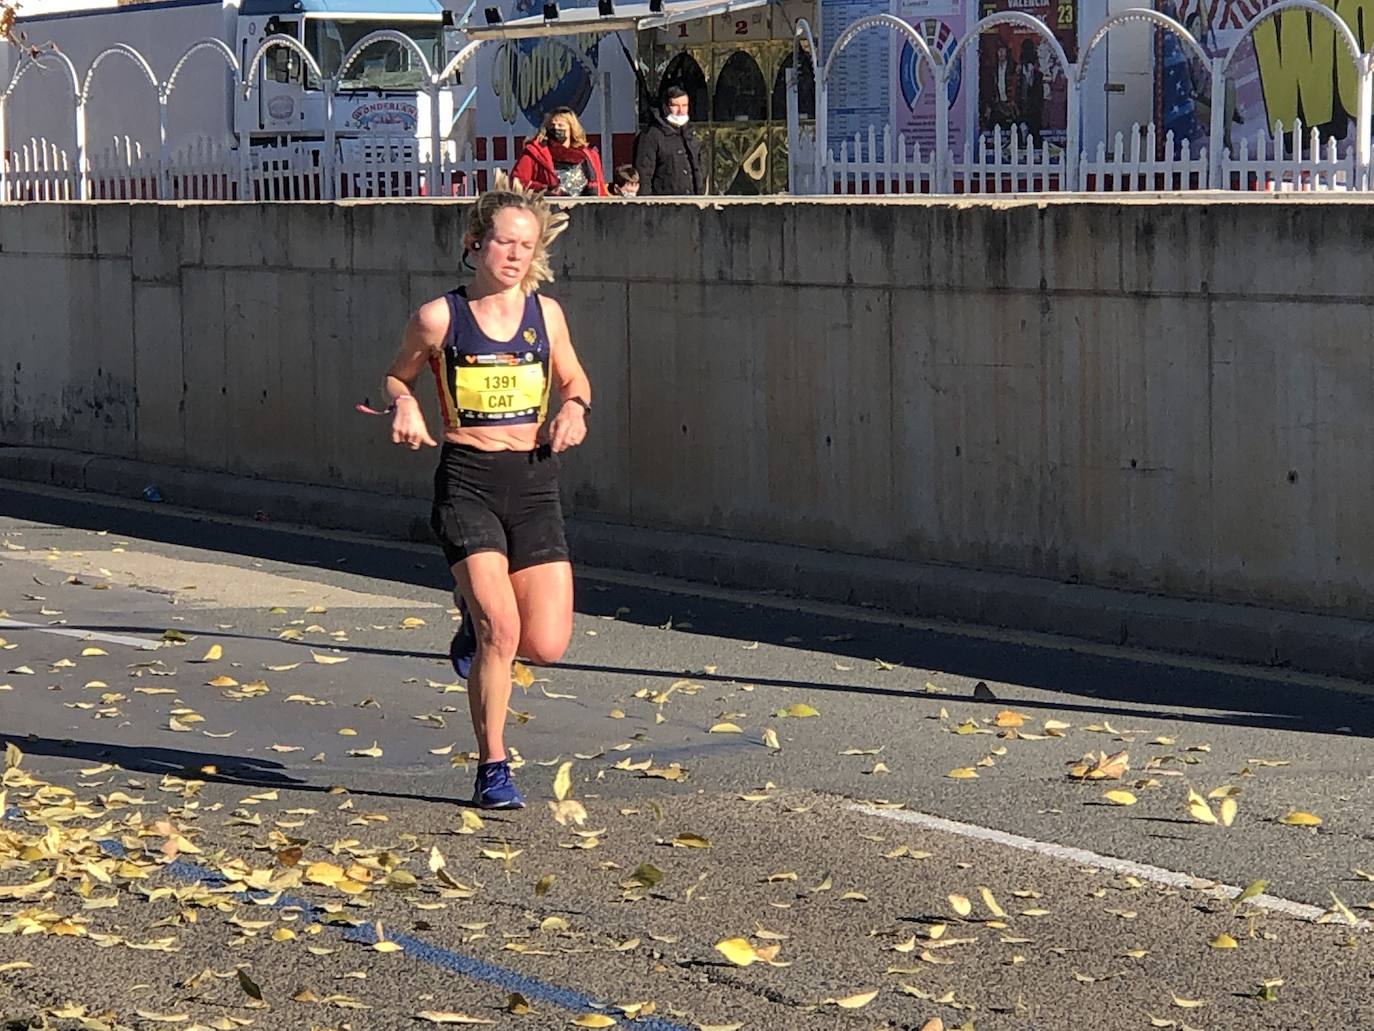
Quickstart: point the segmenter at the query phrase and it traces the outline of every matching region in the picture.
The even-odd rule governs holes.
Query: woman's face
[[[528,272],[540,237],[539,221],[532,212],[521,208],[507,207],[498,211],[494,217],[492,227],[473,254],[477,273],[504,289],[518,287]]]
[[[565,115],[556,115],[551,118],[548,125],[548,135],[553,141],[567,143],[571,141],[572,131],[571,120]]]

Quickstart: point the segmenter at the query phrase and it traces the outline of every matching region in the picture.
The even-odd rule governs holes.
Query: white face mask
[[[687,124],[689,120],[689,115],[685,114],[670,114],[666,116],[666,121],[671,125],[679,128]]]

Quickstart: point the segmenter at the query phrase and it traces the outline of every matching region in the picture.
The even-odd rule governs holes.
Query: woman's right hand
[[[437,446],[437,442],[430,436],[418,402],[414,397],[404,397],[396,399],[392,430],[393,443],[406,445],[412,450],[418,450],[422,445]]]

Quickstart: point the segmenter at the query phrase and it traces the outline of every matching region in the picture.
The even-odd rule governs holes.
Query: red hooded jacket
[[[597,151],[589,146],[584,148],[568,147],[560,144],[529,140],[511,172],[512,177],[528,187],[554,193],[560,187],[555,168],[555,156],[559,161],[572,162],[584,160],[589,167],[588,187],[592,187],[596,196],[606,196],[607,192],[602,165]]]

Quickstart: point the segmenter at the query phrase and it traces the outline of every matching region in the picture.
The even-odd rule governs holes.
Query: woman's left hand
[[[568,402],[563,404],[548,426],[548,441],[555,454],[564,451],[583,442],[587,433],[585,409],[575,402]]]

